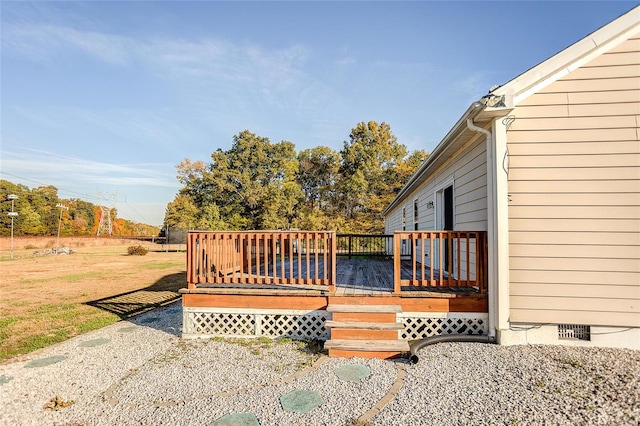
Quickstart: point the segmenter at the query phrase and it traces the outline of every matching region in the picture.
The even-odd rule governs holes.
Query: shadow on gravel
[[[171,303],[180,299],[179,289],[186,286],[186,272],[182,272],[165,276],[149,287],[96,300],[87,302],[86,304],[117,315],[122,319],[127,319],[131,317],[148,311]]]

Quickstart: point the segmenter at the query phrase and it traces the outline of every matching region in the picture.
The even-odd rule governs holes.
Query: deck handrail
[[[336,262],[335,257],[336,249],[335,232],[321,231],[190,231],[187,238],[187,279],[189,288],[195,288],[199,284],[286,284],[327,286],[331,292],[335,290]]]
[[[476,288],[480,294],[487,294],[487,234],[483,231],[396,231],[394,235],[394,293],[402,293],[402,286],[419,287],[439,287]],[[400,253],[408,246],[411,250],[411,267],[409,271],[402,269]]]

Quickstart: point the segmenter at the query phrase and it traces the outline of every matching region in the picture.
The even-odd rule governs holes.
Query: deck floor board
[[[371,296],[393,293],[393,283],[394,267],[393,260],[388,258],[356,258],[352,259],[338,258],[336,265],[336,283],[335,296],[354,296],[358,295]],[[303,261],[298,269],[298,262],[295,258],[291,270],[288,261],[285,261],[284,269],[279,259],[275,265],[270,264],[268,268],[269,276],[280,278],[294,279],[306,276],[307,264]],[[403,291],[430,292],[474,293],[474,288],[428,287],[403,287]],[[316,276],[316,259],[312,257],[308,268],[313,278],[324,279],[324,260],[320,256],[318,260],[317,277]],[[412,262],[403,260],[401,264],[401,277],[406,280],[412,273]],[[255,289],[262,288],[274,288],[274,284],[261,285],[257,284],[226,284],[226,288],[250,287]],[[311,289],[321,288],[324,286],[312,285],[287,285],[286,288]],[[264,263],[257,268],[253,266],[252,271],[254,275],[259,268],[258,277],[265,274]],[[421,267],[417,264],[416,273],[418,280],[421,275]],[[431,276],[431,271],[425,266],[425,275],[427,279]],[[221,286],[218,284],[205,285],[212,288]],[[434,276],[438,276],[440,271],[434,271]],[[291,278],[290,271],[294,272]],[[284,284],[279,286],[285,288]]]

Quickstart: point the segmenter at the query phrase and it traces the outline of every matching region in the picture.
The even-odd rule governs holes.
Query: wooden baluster
[[[329,284],[327,272],[328,268],[327,261],[328,236],[329,234],[325,232],[326,233],[323,233],[322,247],[323,257],[323,284],[327,285],[328,284]]]
[[[425,277],[425,261],[424,263],[425,257],[425,233],[421,233],[420,236],[420,240],[421,244],[420,248],[421,258],[421,286],[424,286],[428,284]]]
[[[457,259],[457,265],[453,265],[458,267],[457,268],[457,273],[456,278],[457,280],[456,285],[461,288],[461,264],[462,262],[461,255],[460,238],[461,234],[460,232],[456,232],[456,239],[454,243],[456,247]]]
[[[269,234],[271,241],[271,257],[272,267],[271,282],[275,284],[279,283],[278,272],[278,266],[277,262],[278,256],[278,244],[279,234],[276,232]]]
[[[439,273],[438,286],[442,286],[444,284],[442,284],[444,280],[444,264],[443,260],[444,254],[443,236],[443,232],[438,232],[439,255]]]
[[[246,245],[246,256],[247,272],[246,270],[247,276],[247,283],[253,283],[252,263],[253,247],[253,240],[251,232],[250,234],[247,234]]]
[[[305,232],[304,236],[305,244],[305,251],[304,251],[306,259],[307,264],[307,268],[304,282],[305,284],[309,284],[309,279],[311,276],[311,264],[310,266],[311,254],[309,252],[311,248],[311,244],[309,244],[309,233]]]
[[[315,266],[315,273],[314,284],[320,284],[319,273],[319,266],[318,261],[319,263],[318,247],[319,237],[319,233],[315,232],[317,233],[314,233],[314,244]]]

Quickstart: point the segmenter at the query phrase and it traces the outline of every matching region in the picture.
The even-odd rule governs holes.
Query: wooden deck
[[[409,349],[406,340],[421,338],[432,334],[461,333],[466,330],[485,331],[488,300],[486,281],[486,233],[475,231],[396,232],[391,236],[342,236],[340,243],[334,231],[234,231],[208,232],[191,231],[188,236],[187,265],[187,288],[179,290],[183,297],[183,337],[216,336],[269,336],[327,340],[330,356],[359,356],[389,358]],[[394,310],[381,313],[381,308]]]
[[[394,287],[394,266],[393,259],[385,258],[358,258],[352,259],[338,258],[336,264],[336,287],[333,296],[380,296],[393,293]],[[243,289],[252,294],[275,292],[285,292],[311,295],[316,294],[327,294],[327,287],[318,285],[254,284],[230,284],[200,284],[196,287],[203,289],[218,289],[220,293],[229,293],[235,290]],[[443,287],[416,287],[402,286],[403,292],[410,292],[414,295],[451,294],[467,295],[477,293],[478,289],[473,287],[463,288],[457,286]],[[279,260],[275,265],[277,271],[284,270],[284,278],[296,280],[307,275],[307,263],[302,263],[299,270],[296,261],[290,269],[289,262],[285,260],[283,265]],[[401,265],[401,274],[403,278],[411,276],[413,265],[410,260],[402,260]],[[324,278],[322,271],[326,271],[322,259],[318,259],[317,269],[315,259],[311,259],[308,267],[312,270],[318,270],[320,278]],[[425,268],[425,279],[435,276],[439,276],[439,271],[435,270],[432,274],[429,268]],[[252,274],[257,277],[268,275],[261,267],[259,272],[253,267]],[[416,273],[420,274],[420,267]]]
[[[441,292],[451,289],[466,293],[476,290],[486,295],[486,232],[474,231],[399,231],[390,236],[356,236],[355,248],[352,236],[348,243],[350,250],[340,254],[354,256],[354,253],[370,253],[366,258],[339,258],[336,233],[327,231],[236,231],[206,232],[193,231],[188,234],[187,255],[187,281],[189,290],[208,288],[233,288],[237,283],[253,290],[265,285],[278,290],[303,286],[305,291],[317,290],[323,294],[368,295],[411,292],[416,288],[429,294],[433,288]]]
[[[335,293],[337,296],[356,295],[362,295],[371,296],[393,292],[393,259],[344,259],[338,258],[336,268],[336,288]]]

